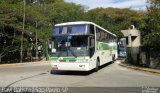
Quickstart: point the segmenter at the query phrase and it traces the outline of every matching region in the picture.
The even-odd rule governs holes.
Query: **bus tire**
[[[50,74],[54,74],[52,69],[51,71],[50,69]]]
[[[97,58],[96,63],[95,73],[96,72],[98,72],[100,64],[100,62]]]
[[[115,59],[115,55],[112,55],[112,60],[114,63]]]

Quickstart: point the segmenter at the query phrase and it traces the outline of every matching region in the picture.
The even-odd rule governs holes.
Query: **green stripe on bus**
[[[54,60],[77,60],[77,58],[73,57],[52,57],[49,59]]]
[[[76,60],[76,58],[74,57],[64,57],[63,60]]]
[[[58,57],[52,57],[49,59],[54,60],[58,60]]]

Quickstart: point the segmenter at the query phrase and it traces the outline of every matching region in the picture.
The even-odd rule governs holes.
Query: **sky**
[[[67,2],[72,2],[74,3],[83,5],[89,7],[89,9],[91,9],[99,7],[108,8],[106,7],[121,8],[130,8],[136,10],[146,10],[146,6],[149,4],[145,3],[148,1],[146,0],[64,0]]]

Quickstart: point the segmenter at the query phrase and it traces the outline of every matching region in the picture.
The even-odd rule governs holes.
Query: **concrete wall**
[[[128,62],[135,65],[139,65],[140,59],[140,48],[138,47],[134,47],[130,48],[132,47],[128,47],[126,48],[127,56],[127,62]]]

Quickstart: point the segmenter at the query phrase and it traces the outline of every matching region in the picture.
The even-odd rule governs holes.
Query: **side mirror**
[[[89,48],[93,48],[95,45],[95,39],[92,37],[88,37],[88,46]]]
[[[95,45],[95,40],[96,39],[92,38],[90,43],[91,43],[90,47],[93,48]]]

